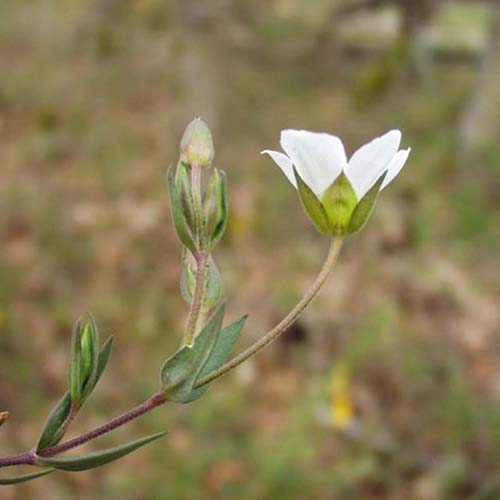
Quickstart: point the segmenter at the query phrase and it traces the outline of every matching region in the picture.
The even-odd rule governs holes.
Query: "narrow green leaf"
[[[85,381],[88,378],[92,369],[93,359],[94,358],[93,353],[95,346],[93,345],[92,332],[91,326],[89,324],[85,324],[83,328],[81,339],[81,365],[82,377]]]
[[[169,185],[171,212],[173,221],[178,237],[183,244],[192,251],[196,250],[196,245],[192,234],[190,230],[186,219],[184,215],[180,195],[175,180],[175,171],[173,166],[170,166],[168,170],[168,187]]]
[[[97,325],[93,316],[89,313],[83,329],[81,344],[82,342],[82,349],[81,353],[82,359],[82,372],[81,376],[82,382],[82,402],[87,398],[95,386],[96,380],[98,373],[99,345],[99,334]]]
[[[244,315],[238,320],[222,329],[217,337],[215,345],[209,358],[197,378],[200,379],[204,377],[220,367],[228,358],[232,350],[242,331],[248,315]]]
[[[357,198],[354,190],[350,182],[343,172],[337,178],[326,190],[321,197],[321,201],[329,221],[330,233],[334,235],[341,235],[345,234],[355,208],[357,204]]]
[[[72,410],[72,400],[69,391],[67,391],[51,412],[45,424],[38,442],[36,450],[41,451],[57,444],[64,436],[67,430],[67,426],[66,422]],[[92,379],[92,385],[86,386],[86,393],[85,397],[88,397],[97,384],[102,375],[110,356],[113,343],[113,337],[109,337],[105,342],[99,352],[96,365],[95,375]],[[82,398],[81,404],[83,404],[85,398]]]
[[[322,233],[330,233],[330,227],[328,217],[323,206],[322,206],[321,202],[310,188],[305,183],[294,168],[294,172],[300,199],[303,207],[309,218],[318,231]]]
[[[214,168],[212,175],[208,184],[204,202],[204,210],[205,224],[207,228],[209,249],[213,249],[221,239],[226,229],[228,217],[227,188],[227,181],[224,171]]]
[[[379,195],[380,188],[385,178],[387,172],[385,172],[376,182],[372,188],[367,192],[357,205],[351,217],[348,227],[347,233],[352,234],[362,229],[368,220],[373,210],[376,201]]]
[[[82,325],[80,320],[76,322],[73,330],[71,348],[71,354],[68,378],[69,391],[71,396],[71,400],[73,404],[78,406],[81,402],[82,398],[82,381],[81,376],[82,372],[81,367],[81,335]]]
[[[239,338],[248,315],[245,315],[235,322],[222,329],[217,337],[213,350],[209,358],[197,377],[195,384],[201,379],[208,375],[222,366],[228,359],[235,344]],[[198,389],[194,389],[191,394],[192,400],[199,398],[208,388],[210,384],[206,384]]]
[[[41,451],[58,443],[64,435],[65,431],[65,423],[71,411],[71,396],[67,391],[56,405],[50,414],[43,428],[37,447],[37,451]]]
[[[97,384],[100,379],[106,367],[110,357],[114,340],[112,336],[105,341],[99,353],[97,365],[97,374],[93,389]]]
[[[20,483],[33,480],[49,474],[54,472],[55,468],[50,468],[39,472],[6,478],[0,478],[0,485],[11,485]]]
[[[192,391],[195,381],[209,358],[212,352],[216,340],[221,328],[224,315],[224,302],[214,312],[201,332],[195,339],[191,346],[185,346],[179,350],[166,361],[162,367],[161,374],[162,389],[170,401],[185,403],[192,401]]]
[[[181,277],[180,284],[181,294],[184,300],[189,304],[191,304],[193,297],[195,287],[196,277],[195,279],[196,267],[196,262],[191,252],[184,246],[182,254],[182,264]]]
[[[175,181],[182,209],[182,213],[191,232],[194,233],[195,229],[195,213],[192,189],[191,168],[181,161],[179,161],[175,175]]]
[[[206,286],[203,302],[203,306],[206,310],[210,310],[218,303],[222,296],[223,287],[220,272],[215,262],[211,256],[209,256],[208,263],[206,269]]]
[[[153,441],[165,435],[167,432],[160,432],[128,443],[104,450],[94,452],[84,455],[74,457],[60,458],[53,458],[37,457],[35,461],[37,465],[48,466],[61,470],[70,471],[84,471],[104,465],[120,458]]]

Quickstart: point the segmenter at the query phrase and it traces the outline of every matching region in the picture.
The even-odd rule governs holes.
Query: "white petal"
[[[283,130],[281,134],[281,145],[294,164],[297,171],[306,184],[310,187],[319,198],[323,193],[338,176],[346,166],[347,162],[344,147],[340,139],[336,136],[325,133],[318,133],[301,130]]]
[[[387,173],[383,183],[382,182],[381,190],[385,188],[398,174],[404,166],[406,162],[411,151],[411,147],[406,150],[401,150],[394,156],[389,165],[387,169]]]
[[[291,160],[283,153],[270,150],[265,150],[260,153],[263,154],[268,154],[282,170],[290,182],[297,188],[295,176],[293,170],[293,164]]]
[[[349,161],[345,172],[353,187],[359,200],[363,197],[385,170],[398,150],[401,139],[401,132],[398,130],[392,130],[387,133],[373,140],[360,148],[354,153]]]

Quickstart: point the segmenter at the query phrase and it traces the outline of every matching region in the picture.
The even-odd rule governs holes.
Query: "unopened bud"
[[[195,118],[187,127],[183,135],[180,146],[181,152],[181,161],[191,165],[195,164],[201,167],[207,167],[211,165],[214,157],[214,146],[211,133],[206,123],[201,118]]]

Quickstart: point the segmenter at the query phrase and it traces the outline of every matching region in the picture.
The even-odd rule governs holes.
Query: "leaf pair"
[[[211,316],[203,329],[190,346],[184,346],[166,361],[161,370],[161,376],[162,388],[168,400],[186,404],[197,399],[208,389],[208,384],[196,389],[197,382],[220,367],[227,359],[242,330],[246,316],[226,327],[222,328],[225,309],[225,305],[221,304]]]
[[[214,168],[205,193],[202,206],[196,205],[193,193],[193,187],[191,173],[191,167],[180,161],[175,169],[171,165],[167,172],[170,196],[172,217],[177,234],[184,246],[194,253],[200,250],[206,251],[214,248],[221,239],[226,227],[228,215],[226,178],[224,172]]]
[[[94,389],[102,375],[110,356],[113,342],[112,337],[108,338],[99,350],[99,334],[94,318],[89,315],[77,321],[73,330],[71,349],[71,358],[68,376],[68,390],[54,408],[48,418],[40,437],[36,450],[41,451],[57,444],[65,434],[71,422]]]

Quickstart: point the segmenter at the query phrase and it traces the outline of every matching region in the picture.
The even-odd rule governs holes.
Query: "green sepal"
[[[380,188],[386,176],[387,172],[383,172],[385,173],[380,177],[369,191],[365,194],[356,207],[352,215],[347,229],[347,233],[352,234],[362,229],[371,215],[376,201],[380,192]]]
[[[326,189],[321,198],[321,201],[329,221],[330,234],[335,235],[342,235],[346,233],[350,221],[354,210],[357,204],[357,199],[356,194],[350,182],[344,173],[341,173],[331,185]]]
[[[207,245],[209,250],[213,249],[218,243],[224,234],[227,224],[228,217],[227,186],[226,176],[224,171],[214,168],[205,194],[203,210],[207,235]]]
[[[162,390],[168,400],[181,403],[187,403],[192,401],[197,398],[192,394],[195,382],[210,357],[212,352],[222,325],[225,309],[224,302],[213,313],[200,333],[194,340],[192,344],[184,346],[171,356],[164,364],[161,370],[161,378]]]
[[[33,480],[44,476],[54,472],[55,468],[50,468],[39,472],[33,473],[5,478],[0,478],[0,485],[11,485]]]
[[[294,173],[301,202],[302,205],[309,218],[318,231],[322,233],[330,233],[330,229],[328,217],[322,204],[315,194],[302,179],[294,167]]]
[[[218,303],[222,296],[222,278],[213,258],[209,254],[205,269],[205,291],[203,299],[203,308],[209,310]],[[192,301],[196,284],[196,280],[195,276],[197,263],[190,251],[184,248],[182,262],[182,268],[180,288],[182,296],[189,305]]]
[[[81,350],[82,346],[81,343],[82,321],[78,320],[73,329],[71,344],[71,352],[69,369],[68,374],[68,385],[71,398],[71,402],[74,407],[79,407],[82,401],[82,359]]]
[[[67,429],[66,421],[71,411],[71,396],[67,391],[56,405],[50,414],[43,429],[36,449],[40,451],[55,445],[62,439]],[[113,337],[109,337],[103,345],[99,353],[97,364],[97,373],[93,385],[89,390],[87,397],[95,387],[102,375],[110,356],[113,342]]]
[[[245,315],[238,320],[222,329],[218,335],[213,349],[209,358],[197,377],[194,385],[196,385],[199,381],[219,368],[227,361],[235,344],[239,338],[248,315]],[[199,398],[208,388],[210,384],[206,384],[194,390],[191,392],[193,398]]]
[[[94,452],[84,455],[74,457],[60,458],[48,458],[36,456],[35,464],[42,466],[49,466],[60,470],[77,472],[92,469],[101,466],[118,459],[155,440],[165,435],[167,432],[160,432],[128,443],[104,450]]]
[[[179,160],[175,174],[175,182],[181,205],[182,213],[189,229],[193,235],[195,232],[195,212],[193,198],[191,172],[191,168],[183,162]]]
[[[167,175],[170,197],[170,201],[172,218],[178,237],[183,244],[192,251],[196,250],[197,246],[183,211],[182,203],[179,191],[175,179],[175,168],[171,165],[168,170]]]

